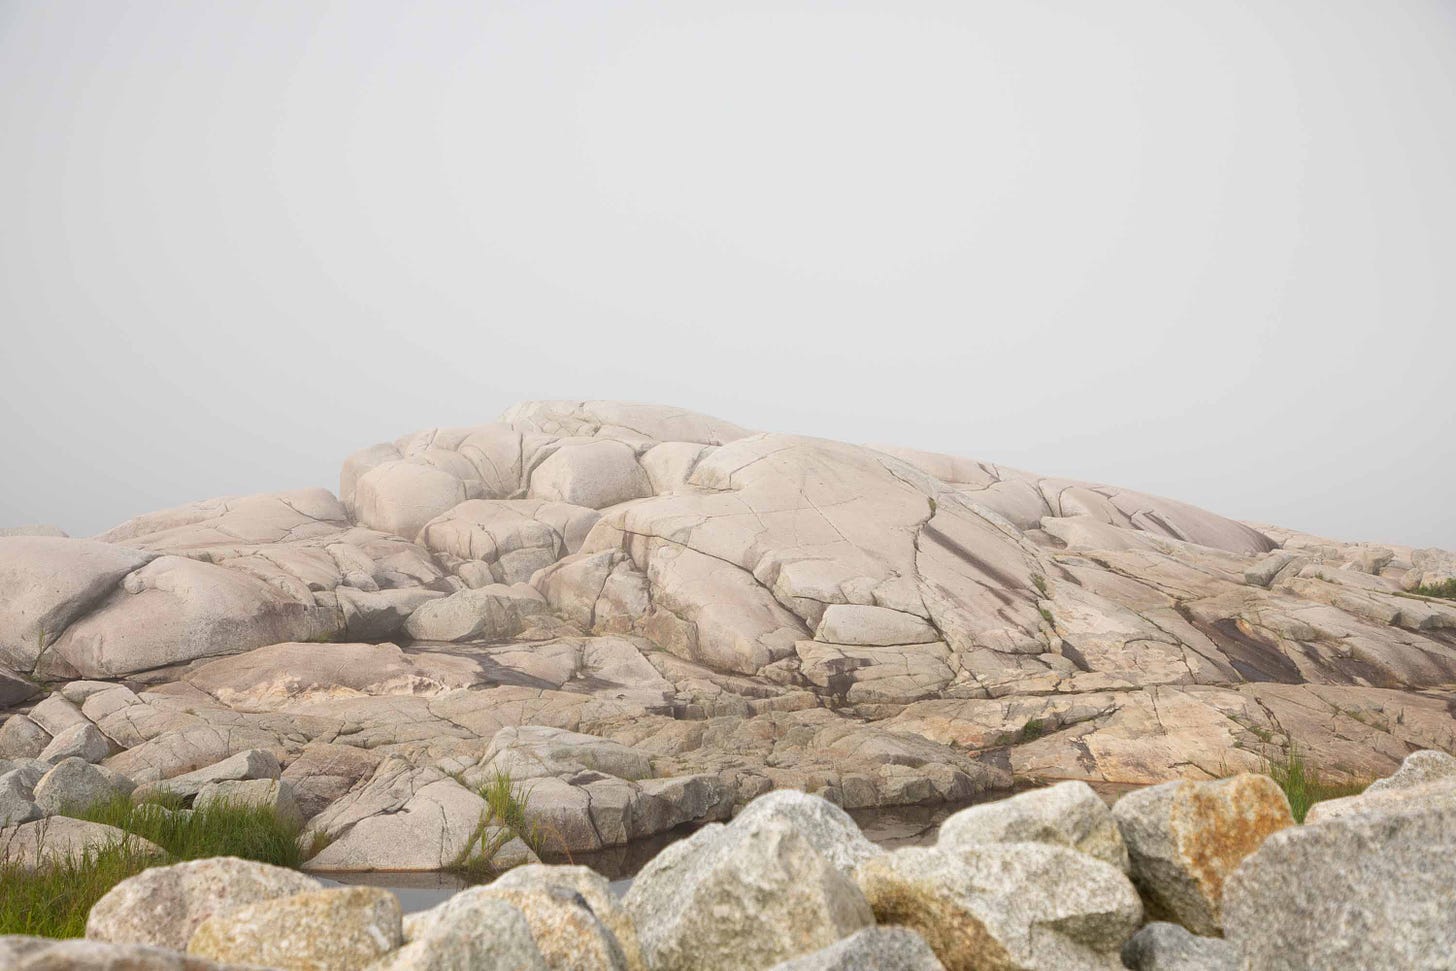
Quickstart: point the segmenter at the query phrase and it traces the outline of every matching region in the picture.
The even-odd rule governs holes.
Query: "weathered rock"
[[[138,800],[159,792],[166,792],[184,798],[196,796],[208,784],[219,782],[258,779],[277,779],[281,773],[281,767],[276,756],[268,751],[260,749],[248,749],[197,770],[160,781],[140,786],[134,793],[134,799]]]
[[[552,453],[530,473],[529,495],[533,498],[552,500],[593,509],[602,509],[630,500],[653,495],[650,480],[637,461],[634,450],[621,442],[598,439],[594,440],[564,439]]]
[[[761,968],[820,949],[874,921],[868,905],[853,881],[818,853],[804,836],[786,819],[767,818],[747,825],[711,825],[661,851],[638,875],[623,901],[637,926],[643,954],[649,967],[683,969]]]
[[[65,697],[63,692],[54,692],[33,707],[29,714],[30,719],[54,737],[67,729],[84,725],[89,722],[77,705]]]
[[[1133,971],[1238,971],[1242,966],[1241,953],[1234,944],[1219,938],[1195,936],[1180,925],[1167,922],[1152,922],[1140,929],[1125,945],[1121,954],[1124,965]]]
[[[34,791],[35,803],[48,815],[81,810],[114,797],[127,797],[135,787],[129,780],[107,769],[89,763],[81,758],[71,757],[61,761],[36,783]]]
[[[248,904],[202,920],[188,943],[187,953],[214,960],[289,969],[348,970],[362,967],[402,945],[401,916],[398,899],[385,889],[366,887],[314,891]]]
[[[611,890],[606,878],[585,866],[531,864],[510,869],[492,883],[490,887],[500,890],[537,890],[547,888],[565,889],[580,895],[598,919],[611,932],[620,947],[627,971],[646,971],[647,966],[643,958],[634,920]]]
[[[582,896],[570,888],[551,886],[535,888],[501,888],[490,886],[479,890],[482,894],[502,900],[519,910],[526,917],[533,939],[549,968],[578,968],[584,971],[626,971],[628,965],[620,945],[611,931],[597,916]]]
[[[283,771],[280,777],[292,786],[297,804],[306,819],[311,818],[347,793],[358,783],[372,774],[383,759],[380,755],[354,746],[331,743],[316,743],[305,746]]]
[[[55,735],[38,756],[43,761],[57,763],[72,758],[79,758],[90,763],[100,762],[111,753],[111,742],[92,724],[88,722],[67,728]]]
[[[988,843],[1034,842],[1068,847],[1127,871],[1129,867],[1127,850],[1117,824],[1105,802],[1085,782],[1070,781],[961,810],[943,821],[939,830],[938,845],[952,851]]]
[[[208,783],[198,792],[194,801],[194,809],[201,810],[213,805],[253,807],[270,811],[284,824],[301,828],[303,818],[289,783],[276,779],[256,779],[252,780],[233,780]]]
[[[0,613],[0,660],[19,672],[31,672],[42,653],[49,648],[66,628],[112,590],[126,576],[152,559],[154,554],[89,540],[38,536],[0,537],[0,588],[6,591],[6,609]]]
[[[405,631],[413,638],[424,641],[497,641],[516,636],[525,629],[531,618],[549,614],[549,605],[529,584],[492,584],[477,589],[463,590],[444,598],[426,603],[412,613],[405,625]]]
[[[542,726],[505,727],[494,735],[481,764],[519,779],[578,772],[587,769],[629,780],[650,779],[653,773],[649,756],[620,743],[562,729]]]
[[[369,966],[370,971],[470,971],[474,969],[497,968],[515,971],[547,971],[558,966],[548,965],[537,946],[526,916],[516,907],[500,899],[477,892],[463,891],[429,911],[411,916],[405,921],[408,943]]]
[[[1356,812],[1387,812],[1445,803],[1456,809],[1456,759],[1443,752],[1424,750],[1407,755],[1399,770],[1390,777],[1373,782],[1361,794],[1319,802],[1309,808],[1305,819],[1306,824],[1313,824]]]
[[[0,829],[0,857],[28,869],[69,858],[78,858],[88,852],[124,843],[137,857],[166,856],[162,849],[149,841],[112,826],[61,816],[54,816]]]
[[[1198,934],[1211,937],[1222,931],[1221,906],[1224,882],[1246,856],[1256,851],[1269,835],[1294,824],[1286,798],[1272,778],[1257,774],[1243,774],[1219,781],[1167,783],[1125,795],[1112,809],[1130,855],[1132,875],[1152,917],[1173,921]]]
[[[80,939],[62,940],[34,937],[0,936],[0,966],[10,971],[77,971],[81,969],[103,971],[249,971],[236,965],[226,965],[167,949],[135,944],[116,944]]]
[[[8,717],[0,728],[0,758],[10,759],[38,757],[52,739],[52,736],[26,715],[17,714]]]
[[[0,827],[9,827],[41,818],[43,811],[34,798],[34,781],[27,778],[24,772],[17,770],[9,770],[0,775]]]
[[[860,867],[857,879],[881,924],[901,924],[920,933],[949,971],[984,968],[1110,971],[1120,965],[1118,952],[1140,923],[1143,910],[1133,887],[1121,870],[1074,850],[1036,843],[974,845],[956,853],[939,848],[912,847],[879,856]]]
[[[309,870],[365,871],[370,870],[440,870],[465,858],[478,844],[473,843],[488,808],[482,798],[435,769],[414,770],[396,759],[382,764],[371,781],[312,820],[309,835],[316,832],[331,838],[331,842],[305,864]]]
[[[41,688],[32,682],[3,667],[0,667],[0,710],[17,706],[41,693]]]
[[[258,902],[277,899],[321,889],[319,882],[292,870],[232,857],[216,857],[146,870],[117,884],[92,907],[86,924],[86,937],[101,941],[150,945],[184,951],[196,929],[206,920]]]
[[[844,810],[820,797],[789,789],[781,789],[763,795],[749,803],[731,823],[732,828],[749,828],[770,820],[781,821],[790,825],[829,863],[851,877],[859,865],[884,852],[863,835],[858,827]]]
[[[1456,949],[1456,922],[1452,918],[1452,888],[1456,886],[1456,810],[1450,804],[1395,812],[1355,813],[1274,833],[1232,873],[1224,889],[1223,925],[1226,937],[1242,949],[1246,967],[1276,971],[1299,968],[1449,968]]]
[[[836,943],[813,953],[775,965],[770,971],[943,971],[943,966],[929,946],[920,935],[904,927],[873,927],[863,929]]]

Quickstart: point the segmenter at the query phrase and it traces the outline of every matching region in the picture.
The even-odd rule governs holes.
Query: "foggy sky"
[[[1169,495],[1228,514],[1346,538],[1456,546],[1456,4],[1440,1],[1056,2],[244,3],[0,0],[0,526],[45,520],[85,535],[145,511],[216,495],[337,484],[338,463],[353,449],[428,426],[481,423],[523,398],[621,398],[679,404],[752,427],[939,450]]]

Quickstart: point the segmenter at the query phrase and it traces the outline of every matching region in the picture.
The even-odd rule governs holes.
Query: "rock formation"
[[[1171,500],[944,455],[754,431],[677,409],[615,402],[545,401],[516,405],[494,424],[426,430],[357,452],[343,463],[338,497],[322,489],[208,500],[139,517],[93,538],[0,536],[0,689],[11,714],[0,728],[0,760],[97,763],[143,787],[281,778],[340,867],[437,867],[468,840],[481,809],[474,788],[497,769],[531,782],[529,809],[561,851],[595,850],[693,821],[719,819],[771,788],[798,787],[849,807],[957,800],[1020,778],[1137,784],[1224,776],[1296,744],[1313,760],[1360,777],[1387,774],[1414,748],[1451,749],[1456,733],[1448,692],[1456,677],[1456,603],[1411,592],[1456,573],[1456,555],[1332,540],[1241,523]],[[34,780],[0,774],[0,804],[20,822],[33,816]],[[208,768],[245,753],[252,768],[208,774]],[[368,847],[393,846],[386,862]]]

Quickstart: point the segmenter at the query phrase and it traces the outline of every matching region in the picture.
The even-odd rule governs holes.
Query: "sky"
[[[1448,0],[876,2],[253,2],[0,0],[0,526],[45,521],[88,535],[140,513],[206,497],[336,484],[339,464],[352,450],[424,427],[485,423],[522,398],[616,398],[677,404],[759,429],[921,447],[1172,496],[1229,515],[1343,538],[1456,548],[1456,10]]]

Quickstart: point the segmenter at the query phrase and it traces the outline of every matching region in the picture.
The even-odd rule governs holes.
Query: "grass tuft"
[[[32,872],[13,862],[0,862],[0,935],[25,934],[57,938],[83,936],[89,909],[117,883],[151,866],[218,856],[233,856],[296,869],[308,855],[298,842],[298,823],[281,819],[269,808],[216,802],[197,810],[182,810],[180,799],[155,800],[133,805],[126,796],[118,796],[64,815],[114,826],[156,844],[166,851],[166,859],[142,851],[140,841],[129,839],[50,863]]]
[[[1310,765],[1296,746],[1291,742],[1285,755],[1279,760],[1266,759],[1263,769],[1284,791],[1289,802],[1292,814],[1297,823],[1303,823],[1311,807],[1318,802],[1359,794],[1370,784],[1341,776],[1337,777]]]
[[[487,804],[474,837],[451,869],[470,880],[485,880],[495,875],[493,856],[510,838],[519,837],[534,853],[541,854],[544,840],[537,826],[527,818],[526,805],[529,789],[513,780],[509,773],[497,770],[477,791]]]

